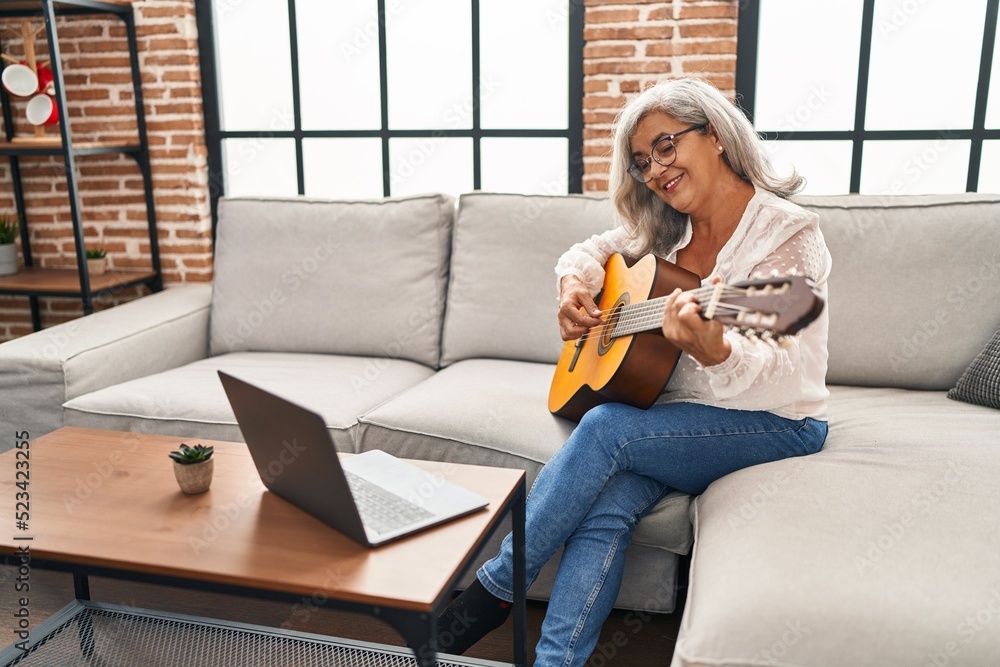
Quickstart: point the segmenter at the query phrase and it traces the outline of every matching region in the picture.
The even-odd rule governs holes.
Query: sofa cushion
[[[1000,432],[1000,412],[947,400],[945,393],[833,386],[830,399],[831,429],[825,448],[815,455],[753,467],[716,481],[695,501],[696,533],[689,594],[673,666],[786,664],[803,666],[906,665],[937,664],[931,656],[961,654],[961,665],[995,664],[1000,652],[1000,632],[975,630],[975,617],[986,615],[996,623],[1000,600],[1000,534],[993,519],[1000,504],[1000,449],[995,435]]]
[[[34,438],[63,427],[61,406],[66,400],[111,385],[203,358],[207,352],[211,288],[207,285],[186,285],[171,288],[9,341],[0,344],[0,432],[15,433],[27,430]],[[0,441],[0,454],[14,446],[13,437]]]
[[[830,325],[828,382],[836,384],[945,390],[951,388],[1000,323],[1000,195],[968,194],[957,195],[888,197],[870,196],[802,197],[798,202],[819,215],[821,228],[834,259],[829,284]]]
[[[948,398],[978,405],[1000,409],[1000,329],[998,329],[988,344],[964,372],[955,387],[948,391]]]
[[[559,257],[572,245],[614,226],[615,220],[608,200],[586,196],[535,196],[473,193],[461,196],[455,226],[443,339],[442,366],[467,358],[494,358],[556,363],[562,346],[556,316],[558,295],[554,267]]]
[[[438,194],[418,197],[377,201],[330,201],[239,198],[221,200],[215,254],[210,346],[212,355],[240,351],[256,351],[345,354],[409,359],[433,367],[438,364],[454,200]]]
[[[338,450],[353,452],[357,416],[430,376],[432,371],[422,365],[402,360],[324,355],[241,352],[210,358],[80,396],[64,404],[66,425],[243,442],[242,436],[216,371],[222,370],[315,411],[325,419]]]
[[[462,361],[444,369],[420,384],[362,416],[358,432],[358,451],[381,449],[399,457],[524,469],[531,485],[544,464],[563,444],[575,426],[573,422],[551,415],[546,408],[548,390],[554,367],[548,364],[481,359]],[[681,554],[687,553],[691,544],[691,527],[687,514],[689,496],[674,492],[638,525],[633,542]]]

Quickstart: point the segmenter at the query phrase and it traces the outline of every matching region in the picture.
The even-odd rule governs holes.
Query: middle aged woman
[[[713,480],[749,466],[814,453],[823,446],[827,432],[826,412],[827,312],[781,347],[747,339],[704,317],[694,296],[677,290],[668,297],[662,327],[664,336],[684,351],[662,397],[647,410],[614,403],[592,408],[540,473],[527,500],[526,571],[530,582],[561,545],[564,549],[536,650],[536,665],[582,665],[590,655],[620,589],[626,550],[636,523],[672,489],[700,495]],[[622,225],[572,247],[557,263],[561,294],[558,316],[563,339],[574,340],[602,322],[593,297],[602,288],[605,261],[612,253],[655,254],[700,276],[703,284],[741,281],[756,273],[797,271],[812,278],[823,297],[831,261],[815,215],[786,200],[803,186],[797,173],[783,178],[774,174],[760,139],[744,115],[711,85],[698,79],[679,79],[654,85],[629,102],[616,123],[610,188]],[[512,539],[507,536],[498,555],[478,570],[478,579],[444,612],[438,623],[441,649],[459,654],[506,620],[513,595]]]

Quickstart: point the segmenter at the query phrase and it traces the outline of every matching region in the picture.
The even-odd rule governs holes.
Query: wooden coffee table
[[[31,441],[27,448],[0,454],[0,552],[8,563],[18,566],[21,552],[30,551],[30,566],[72,572],[78,600],[89,600],[88,574],[297,602],[305,597],[337,609],[373,614],[395,628],[404,638],[421,666],[436,664],[435,620],[460,579],[475,562],[479,551],[509,511],[513,517],[515,552],[523,554],[525,479],[521,470],[416,461],[416,465],[489,498],[489,508],[380,548],[367,549],[263,488],[245,444],[66,427]],[[167,453],[185,441],[215,446],[215,476],[210,492],[189,497],[179,491]],[[517,597],[514,607],[514,664],[526,663],[523,558],[515,567]],[[94,642],[81,631],[80,650],[94,650]],[[42,627],[32,630],[29,645],[45,640]],[[15,645],[0,654],[0,662],[23,651]],[[26,486],[17,463],[26,460],[20,470],[31,473]],[[79,601],[74,607],[109,607]],[[463,657],[453,664],[477,664]]]

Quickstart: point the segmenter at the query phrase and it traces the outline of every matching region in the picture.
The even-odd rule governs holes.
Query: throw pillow
[[[954,388],[947,393],[948,398],[988,407],[1000,409],[1000,330],[997,330],[990,341],[964,372]]]

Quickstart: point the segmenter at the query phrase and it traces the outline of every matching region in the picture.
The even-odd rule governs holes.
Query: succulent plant
[[[18,220],[6,214],[0,214],[0,244],[11,244],[15,242],[18,232],[19,227]]]
[[[206,447],[200,444],[191,447],[186,444],[182,443],[177,451],[173,451],[169,453],[170,458],[176,462],[183,465],[190,465],[203,462],[211,459],[213,452],[213,446]]]
[[[106,257],[106,250],[99,248],[95,248],[91,249],[86,249],[86,257],[89,259],[98,259]]]

